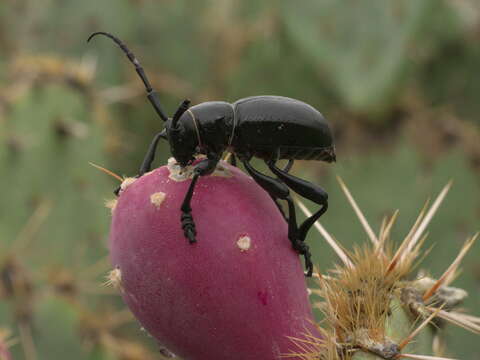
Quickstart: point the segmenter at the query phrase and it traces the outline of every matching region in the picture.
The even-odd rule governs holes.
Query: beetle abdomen
[[[266,160],[275,159],[284,159],[307,160],[314,160],[330,162],[336,161],[336,158],[334,146],[317,148],[295,147],[279,147],[275,148],[269,147],[262,147],[258,146],[255,148],[251,148],[246,151],[235,151],[238,153],[243,153]]]
[[[332,135],[329,126],[321,113],[311,106],[298,100],[277,96],[256,96],[239,100],[233,104],[235,111],[236,124],[235,137],[232,145],[236,153],[247,154],[265,159],[275,158],[279,153],[279,158],[288,159],[301,159],[322,160],[330,162],[335,160]]]
[[[328,147],[318,148],[307,148],[301,147],[297,148],[293,147],[281,147],[279,159],[286,159],[309,160],[318,160],[322,161],[331,162],[336,160],[333,145]]]

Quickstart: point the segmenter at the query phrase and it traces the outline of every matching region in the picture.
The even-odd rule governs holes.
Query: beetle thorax
[[[206,102],[194,106],[185,112],[181,119],[180,119],[184,125],[185,129],[189,129],[189,136],[194,136],[198,145],[198,152],[204,154],[214,153],[220,155],[227,147],[229,143],[233,121],[233,110],[231,104],[224,102]]]

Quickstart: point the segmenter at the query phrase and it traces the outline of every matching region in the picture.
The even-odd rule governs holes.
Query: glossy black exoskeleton
[[[89,37],[88,41],[96,35],[104,35],[114,40],[135,66],[137,72],[146,87],[147,96],[159,116],[165,123],[165,128],[154,137],[139,171],[138,177],[150,171],[159,139],[168,140],[173,157],[183,167],[192,163],[198,154],[203,154],[207,157],[196,165],[191,183],[181,207],[181,223],[186,238],[193,244],[196,240],[196,233],[190,204],[196,182],[200,176],[211,174],[225,151],[232,152],[232,164],[236,163],[235,157],[239,158],[247,171],[258,184],[269,193],[288,223],[288,236],[294,249],[304,257],[308,276],[312,276],[313,266],[309,249],[305,242],[306,235],[313,224],[328,209],[328,194],[320,187],[288,173],[295,160],[320,160],[328,162],[336,161],[332,134],[328,125],[323,116],[310,105],[294,99],[277,96],[257,96],[241,99],[232,104],[220,101],[206,102],[190,107],[190,100],[184,100],[172,118],[168,118],[163,111],[157,94],[152,88],[140,64],[131,51],[116,36],[103,32],[96,32]],[[294,203],[289,192],[289,188],[304,197],[320,205],[320,209],[298,226]],[[264,160],[277,179],[261,173],[253,168],[250,162],[253,156]],[[285,200],[288,205],[288,216],[285,215],[276,200]],[[288,163],[282,170],[275,163],[281,159],[287,159]]]

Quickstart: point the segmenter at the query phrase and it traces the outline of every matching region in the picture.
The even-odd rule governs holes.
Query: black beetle
[[[146,87],[147,96],[157,113],[165,123],[165,129],[155,136],[140,168],[138,177],[150,171],[158,142],[161,138],[168,140],[173,157],[183,167],[192,163],[195,155],[203,154],[207,157],[198,163],[194,170],[194,174],[181,208],[181,221],[185,236],[191,243],[195,243],[195,225],[192,217],[190,204],[195,185],[199,177],[213,172],[223,153],[227,151],[232,152],[232,164],[236,164],[235,155],[241,160],[245,168],[255,181],[270,194],[288,223],[288,236],[294,249],[305,258],[306,275],[311,277],[313,269],[309,247],[305,243],[306,235],[313,224],[328,209],[328,194],[320,187],[288,173],[294,161],[302,159],[332,162],[336,160],[332,134],[324,117],[310,105],[294,99],[277,96],[257,96],[241,99],[232,104],[219,101],[206,102],[190,107],[190,100],[184,100],[171,119],[167,117],[161,107],[158,95],[152,88],[141,65],[132,53],[120,39],[106,32],[95,32],[88,38],[89,42],[95,35],[103,35],[112,39],[123,51],[134,65],[138,74]],[[294,203],[289,193],[289,188],[304,197],[323,206],[298,227]],[[250,163],[252,157],[262,158],[277,178],[270,177],[255,170]],[[285,216],[277,200],[287,200],[289,216]],[[289,159],[284,169],[277,168],[276,162],[281,159]]]

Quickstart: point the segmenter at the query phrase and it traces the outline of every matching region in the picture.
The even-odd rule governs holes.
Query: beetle
[[[288,223],[288,237],[293,247],[299,254],[304,256],[307,276],[311,276],[313,271],[310,251],[305,239],[310,228],[328,209],[328,194],[319,186],[292,175],[289,172],[295,160],[318,160],[328,162],[336,161],[335,148],[331,130],[323,115],[311,106],[298,100],[279,96],[254,96],[241,99],[233,103],[218,101],[204,102],[191,107],[189,99],[183,100],[171,119],[167,117],[161,106],[158,93],[153,90],[144,70],[134,55],[120,39],[108,32],[96,32],[91,34],[87,41],[98,35],[103,35],[113,40],[126,55],[135,68],[146,89],[147,97],[158,115],[165,123],[164,130],[155,135],[139,170],[137,178],[150,171],[158,143],[162,139],[168,140],[173,157],[182,168],[193,163],[196,154],[207,155],[195,167],[192,179],[181,207],[181,224],[186,238],[192,243],[196,243],[196,232],[190,204],[195,186],[199,177],[211,174],[220,160],[223,153],[228,150],[232,155],[232,164],[236,166],[236,157],[241,161],[249,174],[271,197]],[[289,189],[322,206],[298,227],[295,207]],[[263,159],[276,178],[262,173],[255,169],[250,162],[253,157]],[[288,217],[284,213],[277,200],[285,200],[288,205]],[[275,164],[281,159],[289,160],[283,170]]]

